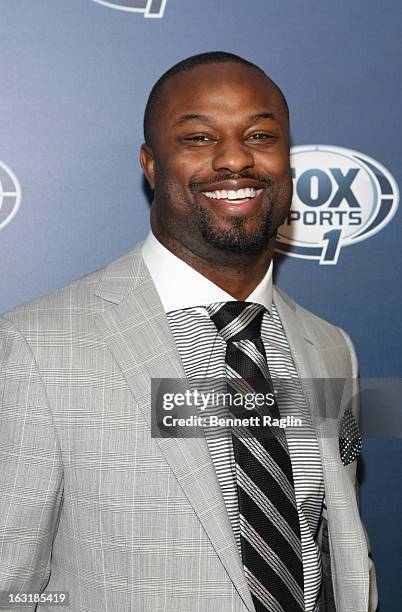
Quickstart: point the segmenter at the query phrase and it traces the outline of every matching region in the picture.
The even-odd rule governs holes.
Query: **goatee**
[[[200,232],[206,242],[218,249],[232,254],[258,253],[266,246],[272,234],[271,221],[271,207],[265,210],[261,217],[260,223],[255,231],[251,232],[247,229],[247,223],[250,218],[246,216],[236,217],[231,217],[227,219],[229,226],[224,230],[216,228],[216,223],[211,212],[203,208],[199,207],[198,212]]]

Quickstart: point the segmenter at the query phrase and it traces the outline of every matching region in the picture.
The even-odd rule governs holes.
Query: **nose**
[[[234,173],[238,173],[246,169],[254,166],[254,158],[251,150],[242,142],[234,138],[233,139],[222,141],[216,146],[212,163],[213,169],[217,172],[224,170]]]

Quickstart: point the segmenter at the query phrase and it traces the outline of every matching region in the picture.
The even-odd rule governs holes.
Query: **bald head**
[[[252,70],[257,71],[259,78],[264,77],[276,91],[288,117],[289,111],[285,97],[279,87],[266,74],[260,67],[234,54],[223,52],[209,52],[192,56],[176,64],[163,74],[155,84],[152,89],[147,102],[144,115],[144,137],[145,141],[149,146],[153,146],[153,136],[155,127],[160,127],[160,121],[162,113],[167,103],[167,98],[173,96],[175,90],[174,86],[175,76],[179,75],[186,76],[185,74],[193,70],[193,74],[188,74],[189,79],[186,79],[190,86],[193,79],[199,82],[200,77],[208,79],[208,71],[196,71],[194,74],[194,69],[201,66],[207,66],[213,64],[218,64],[231,63],[240,64]]]

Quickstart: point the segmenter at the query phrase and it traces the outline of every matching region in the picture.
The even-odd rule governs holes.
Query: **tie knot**
[[[252,340],[261,337],[261,324],[265,309],[261,304],[239,301],[229,301],[231,302],[209,304],[206,308],[211,319],[214,323],[218,331],[226,342],[231,342],[243,340]]]

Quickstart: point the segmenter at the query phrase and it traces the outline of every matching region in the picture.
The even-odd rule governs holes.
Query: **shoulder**
[[[35,329],[44,329],[48,328],[53,330],[70,326],[72,322],[93,319],[93,316],[105,310],[113,304],[118,290],[122,292],[132,274],[133,262],[138,255],[139,244],[133,250],[107,265],[77,279],[57,290],[46,295],[19,305],[3,314],[0,318],[3,327],[14,326],[23,333],[33,333]]]
[[[1,318],[3,326],[13,325],[18,329],[22,331],[35,326],[52,326],[56,321],[61,320],[66,316],[70,317],[75,314],[82,314],[89,313],[98,306],[99,300],[94,293],[104,269],[100,269],[78,279],[59,289],[51,293],[22,304],[3,314]]]

